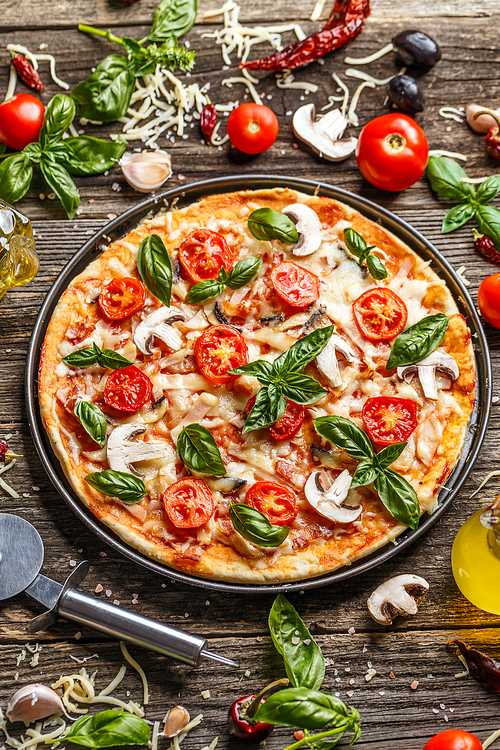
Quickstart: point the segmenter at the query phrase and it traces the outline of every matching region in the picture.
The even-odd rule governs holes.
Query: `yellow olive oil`
[[[499,530],[488,528],[482,523],[481,518],[484,511],[479,510],[466,521],[459,531],[455,539],[452,551],[452,567],[455,580],[463,595],[474,605],[487,612],[500,615],[500,555]]]
[[[0,299],[7,290],[27,283],[35,277],[39,269],[39,263],[31,226],[29,219],[5,202],[0,199]]]

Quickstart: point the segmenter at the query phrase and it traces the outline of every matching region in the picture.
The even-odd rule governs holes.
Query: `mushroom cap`
[[[453,381],[459,377],[459,369],[455,359],[449,354],[442,349],[437,349],[426,357],[419,361],[410,365],[398,367],[397,374],[400,379],[409,382],[409,376],[417,371],[424,394],[427,398],[438,399],[437,387],[435,377],[436,371],[440,371],[449,377]]]
[[[322,243],[323,236],[323,232],[320,219],[315,211],[304,203],[294,203],[282,209],[282,213],[288,215],[295,223],[299,238],[293,247],[292,253],[296,256],[307,256],[319,249]]]
[[[319,371],[331,387],[334,388],[341,386],[343,382],[341,377],[337,359],[337,351],[341,353],[348,362],[352,362],[357,358],[349,343],[337,334],[333,334],[322,351],[316,358],[316,363]]]
[[[396,616],[410,616],[416,614],[419,606],[429,589],[429,584],[425,579],[419,576],[410,574],[404,574],[389,579],[383,583],[372,593],[367,602],[368,609],[373,619],[380,625],[390,625]]]
[[[179,308],[162,306],[142,320],[134,332],[134,341],[138,349],[144,354],[151,354],[155,336],[159,338],[175,351],[179,350],[183,344],[182,339],[177,331],[172,328],[170,324],[177,320],[185,320],[185,315]]]
[[[108,438],[107,445],[107,458],[109,465],[112,470],[132,473],[139,477],[144,476],[134,468],[132,464],[136,462],[152,460],[164,457],[165,453],[163,446],[157,443],[133,442],[136,436],[145,432],[147,428],[143,425],[127,423],[115,428]]]
[[[295,135],[310,146],[315,152],[326,159],[333,161],[340,161],[345,159],[353,153],[357,144],[357,138],[340,139],[348,123],[346,119],[337,108],[315,121],[315,107],[313,103],[301,106],[294,114],[292,124]]]
[[[304,488],[306,498],[312,507],[321,515],[328,519],[337,523],[350,523],[358,518],[362,511],[361,505],[353,506],[344,505],[343,502],[347,497],[351,484],[352,478],[349,472],[345,470],[337,477],[329,488],[325,491],[322,486],[321,481],[321,472],[317,470],[310,474]]]

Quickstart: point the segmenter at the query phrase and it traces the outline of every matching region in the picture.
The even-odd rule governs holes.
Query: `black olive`
[[[388,95],[390,103],[396,105],[397,108],[406,113],[411,114],[422,111],[424,108],[423,98],[417,81],[412,77],[406,74],[393,77],[388,84]]]
[[[406,66],[415,65],[427,68],[432,68],[441,58],[441,51],[439,45],[430,37],[422,32],[414,30],[407,30],[401,32],[393,38],[393,43],[397,56],[397,60]]]

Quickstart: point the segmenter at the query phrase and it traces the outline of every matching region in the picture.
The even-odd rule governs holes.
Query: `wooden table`
[[[73,222],[67,221],[58,201],[40,200],[37,195],[49,192],[38,175],[19,207],[33,220],[41,262],[40,274],[32,284],[6,296],[0,305],[0,437],[12,432],[11,447],[25,456],[7,477],[20,494],[19,501],[1,494],[1,510],[25,516],[37,526],[47,548],[43,572],[62,582],[76,561],[90,559],[91,571],[81,588],[91,594],[99,583],[110,598],[129,608],[137,595],[136,610],[209,637],[211,649],[238,659],[242,667],[235,671],[205,661],[202,668],[193,671],[150,653],[131,649],[148,673],[151,691],[148,719],[162,719],[167,709],[180,702],[194,715],[203,711],[203,725],[186,739],[185,746],[200,748],[219,735],[219,748],[237,748],[226,732],[226,709],[237,696],[254,691],[285,672],[268,636],[267,617],[272,596],[239,597],[206,592],[151,574],[102,544],[68,509],[48,481],[33,446],[25,416],[23,375],[28,339],[41,302],[64,264],[95,230],[139,200],[116,168],[106,176],[78,179],[82,211]],[[476,467],[451,510],[419,541],[384,566],[341,584],[290,596],[329,659],[325,686],[361,712],[363,735],[357,748],[419,750],[433,734],[453,726],[468,729],[483,739],[500,726],[497,692],[470,678],[454,679],[462,667],[445,642],[458,637],[500,659],[496,629],[500,619],[473,608],[459,593],[451,576],[450,557],[452,541],[461,524],[473,511],[495,498],[494,481],[470,501],[470,494],[487,472],[500,467],[499,406],[493,406],[489,432]],[[373,10],[365,31],[349,49],[349,55],[365,56],[388,42],[397,31],[416,27],[438,38],[443,51],[443,61],[420,79],[427,107],[418,118],[432,147],[468,153],[467,169],[472,177],[496,172],[499,166],[486,156],[481,137],[462,125],[438,116],[443,105],[465,106],[471,101],[498,106],[500,90],[499,0],[405,0],[373,0]],[[266,153],[248,160],[201,144],[197,129],[192,137],[168,145],[175,171],[169,186],[227,174],[266,172],[321,179],[369,198],[397,213],[426,235],[456,268],[465,263],[474,299],[481,279],[499,269],[473,251],[470,227],[445,236],[439,232],[444,211],[424,180],[402,194],[381,193],[362,180],[353,158],[335,165],[295,148],[288,111],[298,107],[302,92],[277,90],[273,74],[264,75],[258,89],[273,97],[269,102],[281,121],[277,143]],[[147,32],[158,0],[143,0],[130,8],[114,0],[3,0],[0,17],[2,92],[7,83],[8,43],[23,44],[35,51],[42,42],[57,59],[59,75],[73,85],[87,76],[113,45],[78,33],[76,23],[84,22],[113,27],[115,33],[142,38]],[[103,686],[124,662],[118,644],[84,630],[81,640],[73,638],[79,627],[62,622],[33,639],[27,636],[24,625],[41,610],[23,594],[0,607],[0,707],[24,683],[39,681],[50,685],[58,676],[81,668],[68,657],[100,656],[89,661],[86,668],[98,669],[97,684]],[[385,631],[374,625],[366,609],[366,598],[383,579],[404,572],[420,573],[430,581],[430,592],[418,615]],[[198,23],[187,35],[198,56],[192,80],[211,81],[211,100],[224,103],[242,95],[219,85],[223,77],[220,49],[200,34],[220,24],[203,20],[203,11],[218,6],[217,0],[202,0]],[[309,34],[318,26],[308,20],[314,3],[297,0],[260,0],[242,5],[241,21],[251,24],[298,20]],[[322,106],[335,87],[328,73],[344,71],[343,51],[327,58],[324,68],[314,64],[296,77],[320,84],[318,93],[305,98]],[[361,125],[384,112],[385,89],[365,90],[358,110]],[[16,660],[25,644],[36,641],[43,647],[36,669]],[[142,686],[131,668],[116,694],[140,699]],[[293,739],[289,730],[277,729],[267,743],[270,750],[286,747]],[[486,325],[495,374],[498,370],[500,335]],[[372,74],[384,77],[397,70],[390,56],[369,67]],[[45,102],[59,91],[46,77]],[[363,679],[370,662],[378,673],[369,683]],[[210,688],[210,698],[203,700],[200,692]],[[119,132],[116,124],[103,132]]]

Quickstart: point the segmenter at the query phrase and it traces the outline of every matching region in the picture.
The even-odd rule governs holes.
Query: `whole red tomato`
[[[450,729],[436,735],[425,745],[424,750],[482,750],[482,745],[475,735],[465,731],[457,729]]]
[[[488,323],[497,328],[500,328],[500,272],[484,279],[479,288],[478,293],[478,303],[482,315]]]
[[[26,93],[21,93],[0,104],[0,142],[15,150],[22,150],[30,143],[37,141],[43,122],[45,110],[44,105],[35,97]]]
[[[356,159],[362,175],[374,186],[389,191],[399,191],[404,190],[416,183],[423,175],[427,165],[429,148],[425,134],[418,124],[409,116],[398,113],[382,115],[369,122],[361,131],[356,150]]]
[[[245,102],[232,111],[227,122],[227,133],[232,144],[241,151],[248,154],[258,154],[264,152],[275,142],[279,129],[278,119],[273,111],[268,106]]]

